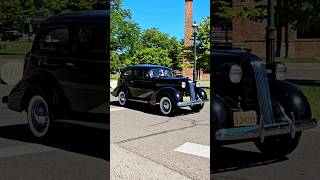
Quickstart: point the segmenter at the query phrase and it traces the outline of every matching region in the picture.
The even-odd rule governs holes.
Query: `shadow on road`
[[[163,114],[161,114],[159,109],[150,105],[147,105],[142,103],[132,102],[128,102],[125,107],[130,109],[143,112],[149,114],[157,115],[161,116]],[[198,112],[193,112],[191,109],[179,108],[175,113],[174,117],[175,116],[181,116],[189,114],[197,113]],[[119,107],[123,107],[116,101],[111,101],[110,104],[111,105]]]
[[[81,154],[95,157],[110,161],[110,156],[109,158],[110,150],[110,135],[109,131],[105,130],[101,130],[72,125],[68,125],[64,124],[62,125],[58,125],[57,127],[47,139],[39,141],[33,138],[30,133],[27,124],[20,124],[14,125],[4,126],[0,127],[0,137],[14,140],[19,141],[31,143],[36,143],[63,150]]]
[[[216,151],[212,152],[211,165],[211,174],[221,173],[222,172],[233,171],[237,170],[242,169],[259,166],[266,165],[283,161],[287,160],[286,156],[281,158],[266,156],[261,153],[250,151],[235,149],[227,147],[221,147],[216,150]]]

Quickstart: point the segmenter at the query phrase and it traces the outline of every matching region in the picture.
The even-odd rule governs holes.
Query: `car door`
[[[98,23],[86,23],[82,22],[81,24],[75,24],[71,29],[73,36],[71,37],[72,41],[71,50],[71,61],[66,65],[73,77],[72,81],[64,82],[64,86],[68,88],[68,97],[73,111],[80,112],[107,113],[107,71],[109,67],[107,67],[106,45],[107,30],[106,26],[102,26]]]
[[[153,92],[153,79],[149,76],[148,69],[142,68],[141,69],[137,69],[135,75],[136,78],[133,80],[132,81],[133,86],[135,90],[135,97],[139,99],[146,100]]]
[[[69,70],[65,68],[65,63],[70,60],[68,55],[69,49],[69,28],[64,25],[50,25],[42,29],[35,41],[34,45],[30,54],[30,62],[31,60],[30,66],[37,67],[36,69],[40,68],[48,72],[60,83],[65,81],[69,81],[71,77]]]

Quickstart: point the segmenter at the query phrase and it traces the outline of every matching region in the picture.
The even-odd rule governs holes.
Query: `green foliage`
[[[54,15],[61,13],[64,11],[75,10],[88,10],[92,9],[101,5],[97,0],[0,0],[0,32],[2,32],[6,29],[16,29],[20,24],[24,23],[27,17],[33,16],[37,14],[37,11],[43,10],[47,13],[43,14],[48,17]]]
[[[213,22],[212,22],[214,26],[231,23],[233,18],[237,16],[237,15],[231,4],[231,0],[214,0],[216,1],[212,1],[211,5],[213,10],[212,10]]]
[[[127,9],[123,9],[121,5],[122,0],[113,0],[111,3],[111,63],[110,69],[113,70],[121,68],[119,67],[135,64],[152,64],[163,65],[171,67],[175,69],[179,69],[182,61],[183,55],[183,44],[174,37],[171,37],[167,34],[161,32],[155,28],[147,29],[142,32],[140,26],[135,22],[132,19],[131,11]]]
[[[197,67],[198,69],[202,69],[206,71],[209,71],[210,48],[210,19],[211,18],[207,17],[203,19],[198,29],[197,40],[198,40],[197,47]]]
[[[146,48],[142,48],[139,52],[138,51],[133,59],[131,64],[153,64],[166,66],[171,68],[172,66],[172,59],[168,57],[169,53],[167,51],[161,48],[153,47],[147,48],[149,47],[144,47]]]

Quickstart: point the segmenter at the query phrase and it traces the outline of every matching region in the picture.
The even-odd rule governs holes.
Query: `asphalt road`
[[[26,113],[18,113],[8,110],[6,106],[0,103],[0,180],[41,180],[45,179],[64,180],[79,180],[98,179],[105,180],[109,178],[109,155],[110,151],[109,138],[109,131],[94,129],[71,125],[59,125],[50,138],[44,141],[36,141],[30,134],[26,122]],[[0,85],[0,96],[6,95],[10,87],[6,86]]]
[[[111,179],[204,179],[210,179],[210,162],[209,158],[210,152],[209,146],[210,142],[209,107],[209,103],[207,103],[202,111],[198,113],[194,113],[188,108],[183,109],[174,117],[161,116],[157,111],[144,104],[132,103],[126,108],[119,107],[115,97],[111,97],[111,106],[110,110],[111,122],[111,155],[110,159]]]
[[[300,180],[304,179],[309,180],[319,180],[320,164],[320,128],[319,126],[315,128],[304,132],[299,145],[295,151],[286,157],[277,159],[265,157],[256,149],[253,143],[246,143],[226,146],[218,152],[212,155],[213,159],[213,164],[214,174],[211,175],[211,179],[216,180],[271,180],[282,180],[286,179],[295,180]]]

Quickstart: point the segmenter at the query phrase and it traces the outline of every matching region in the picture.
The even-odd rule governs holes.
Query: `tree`
[[[157,47],[144,47],[146,48],[142,48],[140,51],[135,54],[134,59],[131,64],[150,64],[161,65],[166,66],[172,68],[173,64],[172,65],[172,60],[169,56],[169,53],[165,50],[161,48]]]
[[[207,17],[202,20],[198,29],[197,38],[197,68],[205,71],[209,71],[210,51],[210,19],[211,18]]]
[[[111,43],[110,47],[111,53],[111,69],[117,69],[124,65],[130,64],[132,58],[136,52],[139,44],[139,40],[140,28],[137,23],[133,22],[132,19],[130,10],[124,9],[122,7],[122,0],[112,0],[111,3],[111,12],[110,17],[111,23],[111,38],[110,43]]]
[[[183,58],[183,45],[182,41],[178,41],[176,37],[170,37],[168,34],[160,32],[159,30],[155,28],[150,28],[152,29],[146,29],[146,30],[142,32],[140,40],[141,49],[150,48],[155,48],[160,49],[167,53],[168,58],[172,59],[171,60],[172,65],[169,66],[173,68],[174,69],[181,69],[181,65]]]

